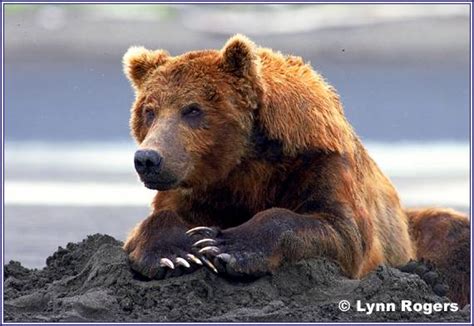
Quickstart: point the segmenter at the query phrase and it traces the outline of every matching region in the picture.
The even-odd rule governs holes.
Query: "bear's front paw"
[[[143,276],[150,279],[162,279],[168,277],[178,276],[195,271],[198,268],[203,264],[201,260],[191,253],[192,242],[186,234],[186,228],[173,227],[168,229],[152,230],[137,230],[126,242],[124,249],[129,256],[130,264],[131,268]]]
[[[222,231],[218,228],[201,226],[192,229],[187,232],[188,236],[193,239],[193,252],[212,270],[217,273],[221,273],[233,277],[245,278],[248,277],[259,277],[271,271],[270,264],[270,251],[267,244],[260,243],[259,239],[242,238],[230,232]]]

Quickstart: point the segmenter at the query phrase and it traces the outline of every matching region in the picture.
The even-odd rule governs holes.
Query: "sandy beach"
[[[439,322],[448,321],[455,322],[468,321],[470,317],[470,305],[435,311],[430,307],[434,304],[452,306],[447,298],[437,296],[430,287],[416,274],[402,272],[398,269],[379,267],[361,280],[349,279],[343,276],[337,266],[326,260],[306,260],[293,264],[285,265],[272,275],[266,275],[256,280],[236,280],[220,276],[203,267],[192,273],[163,280],[148,281],[133,274],[129,267],[127,256],[121,249],[121,243],[112,237],[96,234],[76,243],[70,243],[64,248],[60,248],[48,258],[48,266],[41,270],[29,270],[16,263],[11,263],[5,266],[5,320],[11,322],[177,322],[342,322],[382,321],[403,322],[412,321]],[[358,306],[378,302],[391,303],[395,309],[370,313]],[[422,307],[416,310],[402,309],[403,302]],[[343,301],[350,306],[341,307]]]

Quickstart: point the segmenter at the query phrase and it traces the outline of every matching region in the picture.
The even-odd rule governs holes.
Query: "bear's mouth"
[[[178,183],[177,180],[165,181],[154,181],[156,180],[151,181],[145,180],[143,182],[146,188],[153,190],[157,190],[162,191],[169,190],[177,187]]]

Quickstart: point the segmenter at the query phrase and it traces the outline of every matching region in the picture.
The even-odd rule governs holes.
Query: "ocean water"
[[[133,164],[134,144],[129,142],[120,142],[100,143],[96,142],[68,143],[10,142],[6,144],[5,163],[5,204],[26,205],[127,206],[140,206],[147,205],[154,194],[153,190],[148,190],[142,186],[135,174]],[[444,205],[469,206],[469,144],[457,142],[425,142],[421,143],[407,142],[377,143],[370,142],[365,145],[371,155],[383,171],[399,186],[401,197],[407,205]]]

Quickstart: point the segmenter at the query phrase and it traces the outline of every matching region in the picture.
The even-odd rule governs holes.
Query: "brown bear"
[[[135,168],[146,187],[157,190],[150,216],[136,226],[124,245],[134,270],[149,278],[161,278],[205,265],[217,272],[233,276],[257,276],[272,272],[284,263],[321,256],[334,260],[349,277],[360,278],[380,265],[401,266],[414,259],[430,261],[442,271],[450,287],[449,297],[463,304],[469,302],[470,246],[470,231],[468,217],[450,210],[434,209],[407,211],[402,208],[397,193],[392,184],[370,157],[346,119],[337,92],[324,79],[299,57],[282,55],[269,49],[256,47],[253,42],[240,34],[229,39],[221,50],[195,51],[172,57],[164,50],[151,51],[141,47],[131,47],[123,58],[124,70],[135,91],[136,98],[131,111],[131,131],[139,146],[135,156]]]

